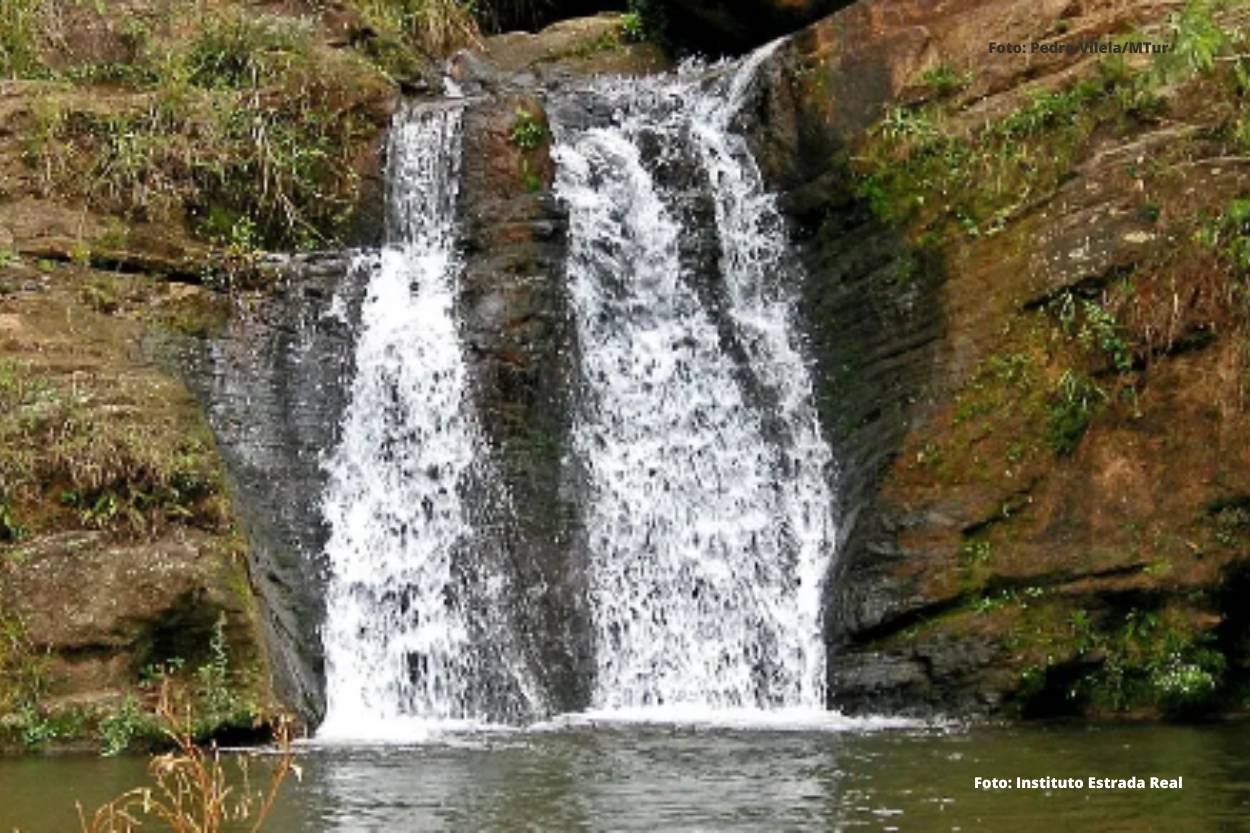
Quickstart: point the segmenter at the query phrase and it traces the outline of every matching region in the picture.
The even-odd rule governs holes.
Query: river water
[[[1250,725],[1084,727],[873,728],[860,724],[816,730],[592,725],[583,721],[520,732],[475,734],[412,747],[301,748],[302,782],[290,782],[267,829],[276,833],[350,833],[370,831],[778,831],[986,831],[1014,833],[1098,832],[1225,833],[1250,829]],[[91,806],[143,780],[143,760],[76,757],[0,759],[0,830],[51,833],[77,830],[74,800]],[[974,777],[1049,777],[1184,777],[1184,789],[1173,791],[976,791]]]

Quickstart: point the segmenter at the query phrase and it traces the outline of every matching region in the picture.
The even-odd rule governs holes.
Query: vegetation
[[[1167,107],[1167,93],[1173,86],[1197,73],[1213,73],[1221,54],[1240,47],[1240,41],[1214,21],[1214,2],[1191,0],[1172,20],[1173,50],[1142,69],[1130,66],[1121,55],[1101,62],[1097,74],[1062,89],[1037,92],[1007,115],[971,126],[962,121],[959,100],[944,101],[971,84],[972,77],[941,63],[921,73],[919,82],[933,91],[938,99],[889,110],[855,162],[860,175],[859,191],[883,220],[906,223],[919,230],[920,242],[942,240],[954,229],[973,237],[998,233],[1027,206],[1051,192],[1064,180],[1083,148],[1100,129],[1125,130],[1155,121]],[[1228,72],[1239,87],[1246,89],[1250,63],[1240,56],[1229,64]]]
[[[876,131],[876,139],[857,160],[862,174],[858,190],[883,220],[913,224],[921,230],[921,241],[941,240],[954,230],[972,237],[995,234],[1032,202],[1058,186],[1084,144],[1099,126],[1152,115],[1153,109],[1120,95],[1126,80],[1105,69],[1099,77],[1080,82],[1065,90],[1040,92],[1006,116],[966,132],[946,124],[953,116],[941,102],[914,107],[896,107],[888,112]],[[962,78],[932,69],[933,76],[925,81],[947,96],[965,82]]]
[[[50,96],[37,112],[25,155],[40,173],[46,190],[84,199],[97,208],[139,221],[175,221],[182,215],[203,238],[222,245],[297,248],[325,245],[341,238],[357,201],[358,179],[353,163],[360,147],[377,133],[369,102],[383,96],[385,87],[355,55],[314,48],[310,26],[298,20],[251,14],[229,7],[207,15],[195,33],[185,40],[148,45],[133,65],[132,81],[144,94],[127,106],[98,113],[73,105],[73,99]]]
[[[0,77],[10,78],[37,75],[43,72],[37,45],[39,26],[38,18],[45,0],[7,0],[0,8]]]
[[[396,77],[411,74],[415,66],[411,57],[403,53],[415,50],[429,57],[443,56],[457,49],[479,42],[478,22],[474,14],[474,5],[453,0],[351,0],[351,5],[361,14],[363,21],[376,35],[361,47],[375,60],[379,67]],[[480,5],[482,16],[489,20],[497,17],[488,3]]]
[[[1227,668],[1226,659],[1210,637],[1194,630],[1181,610],[1156,611],[1133,608],[1119,615],[1110,610],[1097,614],[1078,607],[1061,623],[1041,626],[1032,637],[1022,637],[1021,645],[1033,638],[1032,651],[1041,653],[1054,643],[1069,643],[1075,648],[1072,660],[1061,666],[1052,664],[1053,653],[1044,662],[1027,667],[1022,673],[1016,698],[1026,711],[1043,700],[1066,701],[1066,708],[1088,707],[1102,712],[1122,712],[1151,707],[1178,718],[1198,716],[1217,705]],[[1052,607],[1042,611],[1047,616],[1060,610]]]
[[[160,729],[173,751],[153,757],[149,765],[150,785],[132,789],[100,807],[89,818],[79,806],[82,833],[127,833],[139,829],[162,829],[180,833],[212,833],[245,825],[251,832],[262,829],[288,776],[301,774],[291,750],[289,720],[278,720],[275,731],[278,755],[272,759],[267,787],[253,787],[246,758],[237,759],[238,776],[230,775],[217,748],[205,748],[198,744],[195,726],[201,722],[193,707],[180,701],[167,687],[162,691],[157,712]]]
[[[95,737],[103,756],[113,756],[128,752],[166,748],[171,738],[162,723],[161,704],[173,697],[187,713],[184,732],[197,743],[205,743],[222,733],[235,729],[251,731],[273,724],[253,695],[253,683],[241,669],[232,667],[223,616],[215,627],[205,660],[192,670],[177,656],[145,668],[137,695],[128,695],[113,709],[55,708],[47,704],[48,678],[47,660],[29,643],[21,620],[0,617],[0,672],[0,716],[9,715],[5,725],[27,748],[39,748],[53,742],[73,742]]]
[[[1091,380],[1072,370],[1065,370],[1062,376],[1048,412],[1047,429],[1047,440],[1057,454],[1070,454],[1076,447],[1097,410],[1105,399],[1105,393]]]
[[[522,151],[529,151],[540,147],[545,141],[547,137],[547,130],[545,124],[526,109],[518,109],[516,113],[510,136],[511,143]]]
[[[542,119],[524,108],[517,108],[509,139],[510,143],[520,151],[519,172],[522,183],[529,192],[541,189],[542,183],[532,164],[532,155],[547,143],[549,136],[547,125]]]
[[[0,610],[0,715],[9,714],[29,715],[43,696],[47,682],[46,662],[28,638],[25,622]]]
[[[99,379],[94,384],[78,379],[68,386],[54,382],[27,365],[0,362],[0,495],[3,499],[5,537],[11,540],[49,528],[80,527],[148,535],[170,522],[189,523],[216,529],[224,522],[226,512],[215,448],[205,426],[190,435],[167,430],[177,412],[142,386]]]

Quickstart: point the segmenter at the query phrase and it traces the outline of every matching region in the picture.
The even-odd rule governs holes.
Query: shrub
[[[119,755],[129,750],[133,741],[139,734],[148,731],[149,722],[140,709],[137,700],[132,697],[127,697],[118,711],[99,721],[98,728],[101,755],[107,757]]]

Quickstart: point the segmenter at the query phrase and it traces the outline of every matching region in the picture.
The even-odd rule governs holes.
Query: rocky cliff
[[[842,446],[848,537],[829,604],[833,703],[850,709],[1017,713],[1173,713],[1242,707],[1245,623],[1235,601],[1245,568],[1245,364],[1244,233],[1246,86],[1239,52],[1240,10],[1197,3],[865,3],[837,13],[795,36],[775,64],[757,142],[791,212],[797,244],[807,253],[810,327],[828,385],[828,420]],[[1032,44],[1154,43],[1155,54],[1033,50]],[[991,54],[989,42],[1027,44],[1023,54]]]

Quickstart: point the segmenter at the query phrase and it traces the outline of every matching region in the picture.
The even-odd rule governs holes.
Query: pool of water
[[[844,728],[840,730],[581,724],[520,732],[459,735],[417,746],[300,748],[301,782],[290,782],[266,830],[276,833],[382,831],[774,831],[780,830],[1053,833],[1104,831],[1179,833],[1250,831],[1250,724],[1191,727],[1117,726]],[[143,760],[63,756],[0,760],[0,832],[62,833],[78,830],[74,801],[92,807],[144,779]],[[977,790],[974,778],[1184,778],[1179,790],[1025,789]]]

